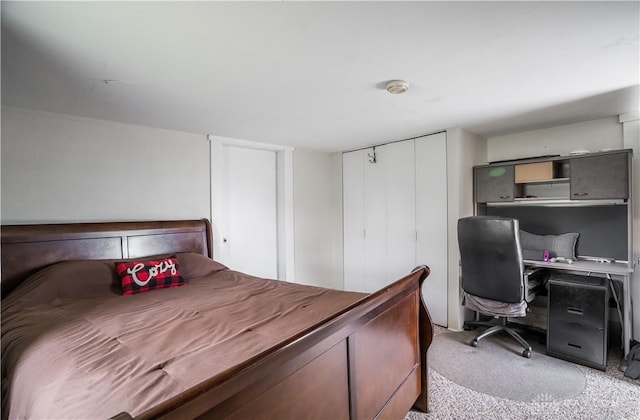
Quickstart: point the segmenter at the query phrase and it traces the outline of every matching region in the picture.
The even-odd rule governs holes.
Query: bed
[[[81,417],[127,419],[172,418],[404,418],[410,407],[428,412],[427,352],[433,337],[433,325],[419,291],[430,270],[423,265],[376,293],[366,294],[331,290],[259,278],[234,271],[213,260],[211,224],[206,220],[87,223],[2,226],[2,378],[3,418],[32,417]],[[113,263],[151,258],[171,258],[188,284],[124,296]]]

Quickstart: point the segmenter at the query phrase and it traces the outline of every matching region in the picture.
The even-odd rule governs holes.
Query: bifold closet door
[[[446,133],[439,133],[420,138],[415,140],[416,184],[416,229],[417,233],[416,252],[416,264],[427,264],[432,271],[423,286],[423,295],[431,316],[434,323],[443,326],[447,326],[447,254],[447,198]]]
[[[431,268],[431,274],[423,286],[423,294],[433,320],[437,324],[447,327],[447,230],[446,133],[440,133],[415,139],[375,147],[375,163],[373,148],[343,154],[344,289],[348,290],[373,292],[408,273],[417,265],[426,264]]]
[[[392,281],[409,273],[415,265],[415,187],[414,149],[413,141],[405,141],[363,150],[343,153],[344,286],[346,290],[373,292],[387,285]]]
[[[379,285],[384,285],[387,271],[387,257],[386,253],[387,247],[387,190],[386,183],[389,158],[383,146],[368,150],[364,167],[364,245],[365,251],[364,258],[365,288],[361,291],[370,292],[376,291]],[[371,157],[375,152],[375,163]]]
[[[413,139],[384,145],[382,149],[381,157],[385,162],[385,188],[384,195],[386,211],[385,218],[386,237],[384,253],[386,268],[386,272],[379,282],[373,285],[376,290],[409,273],[415,266],[415,249],[416,239],[415,218],[416,214],[415,203],[415,187],[416,177],[415,172],[414,143]]]

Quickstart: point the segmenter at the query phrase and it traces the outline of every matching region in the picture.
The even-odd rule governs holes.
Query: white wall
[[[532,157],[544,155],[557,154],[565,156],[573,151],[584,150],[595,152],[606,148],[619,149],[623,148],[622,126],[616,116],[544,129],[535,130],[503,136],[488,138],[487,160],[491,161]]]
[[[331,204],[332,236],[332,258],[331,262],[332,270],[331,274],[336,288],[342,289],[344,287],[343,268],[344,264],[343,257],[343,184],[343,162],[342,153],[333,153],[330,158],[331,160]]]
[[[88,221],[184,219],[210,217],[209,143],[204,135],[193,134],[29,110],[2,107],[1,204],[1,220],[4,224]]]
[[[209,143],[204,135],[178,132],[2,106],[1,219],[3,224],[90,221],[178,219],[211,217]],[[489,161],[552,154],[565,155],[574,150],[632,147],[636,140],[638,120],[625,126],[627,140],[623,140],[623,128],[616,116],[569,125],[485,139],[460,128],[447,129],[448,245],[448,279],[449,328],[460,329],[463,320],[458,272],[457,219],[473,214],[472,167]],[[342,155],[302,150],[295,150],[293,167],[295,236],[294,235],[295,281],[327,287],[342,288]],[[634,289],[634,339],[640,337],[640,288],[636,274]],[[636,254],[640,253],[640,234],[636,234]],[[635,166],[637,170],[640,152],[636,151]],[[638,205],[636,211],[636,233],[638,229]]]
[[[210,142],[205,135],[179,132],[52,113],[7,107],[2,107],[1,201],[0,219],[3,224],[133,220],[147,220],[212,218]],[[326,287],[342,288],[342,249],[341,154],[331,154],[296,150],[295,195],[286,199],[295,209],[295,215],[286,214],[289,223],[295,218],[295,233],[284,232],[288,242],[283,251],[292,256],[287,247],[295,248],[295,275],[287,270],[286,278]]]
[[[342,289],[342,267],[341,260],[336,260],[336,246],[343,238],[336,238],[336,226],[341,226],[341,200],[335,198],[341,195],[341,169],[336,168],[336,157],[331,154],[300,149],[296,149],[293,156],[294,180],[295,262],[295,276],[296,282],[331,288]],[[336,207],[340,205],[340,219],[336,220]]]
[[[457,222],[459,218],[473,215],[473,166],[485,163],[487,154],[487,141],[482,137],[461,128],[447,129],[447,153],[448,227],[448,284],[448,328],[455,330],[461,329],[464,321],[463,307],[461,305],[461,291],[459,273],[459,264],[460,258],[457,235]]]

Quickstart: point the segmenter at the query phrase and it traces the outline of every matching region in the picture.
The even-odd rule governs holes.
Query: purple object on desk
[[[545,261],[545,262],[549,260],[550,255],[548,250],[544,250],[543,253],[543,261]]]

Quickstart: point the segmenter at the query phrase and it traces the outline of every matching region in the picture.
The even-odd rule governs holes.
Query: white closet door
[[[344,268],[345,289],[367,292],[374,292],[384,287],[393,281],[409,273],[415,265],[415,174],[414,141],[405,141],[343,154]]]
[[[447,228],[446,133],[438,133],[415,140],[416,184],[416,228],[417,232],[416,253],[416,263],[429,265],[431,272],[423,287],[423,295],[431,316],[434,323],[447,327]]]
[[[415,266],[416,231],[415,226],[415,184],[416,176],[415,172],[414,143],[413,139],[389,144],[384,146],[384,156],[386,160],[386,205],[387,209],[386,220],[387,239],[386,244],[386,278],[384,284],[379,284],[378,288],[382,287],[392,281],[409,274]]]
[[[366,150],[367,156],[364,166],[364,196],[365,248],[365,292],[373,292],[387,284],[387,245],[388,241],[387,228],[388,213],[387,208],[387,186],[389,157],[385,145]],[[375,163],[372,157],[375,153]]]
[[[365,291],[365,257],[364,194],[364,178],[365,150],[343,153],[343,229],[344,289],[352,291]]]

